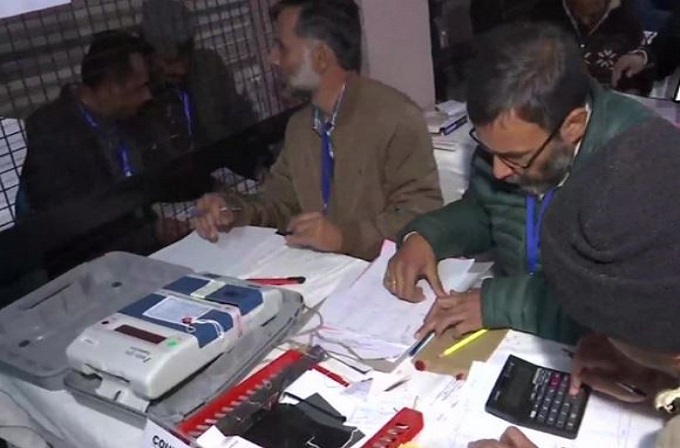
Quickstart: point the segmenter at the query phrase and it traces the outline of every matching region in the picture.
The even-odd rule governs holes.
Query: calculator
[[[568,394],[571,374],[535,365],[510,354],[493,388],[485,407],[487,412],[514,424],[570,439],[576,438],[590,393],[590,389],[584,388],[575,397]]]

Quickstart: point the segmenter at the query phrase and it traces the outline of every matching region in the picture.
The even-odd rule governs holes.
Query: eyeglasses
[[[502,161],[507,166],[514,171],[525,171],[531,166],[548,145],[551,140],[555,137],[560,130],[564,121],[563,119],[559,124],[550,134],[541,146],[539,147],[525,164],[521,164],[504,156],[498,154],[492,150],[482,142],[477,135],[476,128],[473,127],[469,132],[470,137],[478,144],[481,149]]]

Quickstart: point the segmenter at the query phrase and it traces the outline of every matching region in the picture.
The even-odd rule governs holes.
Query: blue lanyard
[[[130,177],[133,175],[133,171],[131,167],[128,148],[121,139],[119,139],[118,150],[121,166],[122,171],[125,177]],[[79,104],[79,107],[81,114],[85,119],[88,124],[95,132],[100,129],[97,123],[88,111],[84,108],[82,104]]]
[[[332,123],[325,123],[321,132],[322,142],[321,167],[321,189],[323,204],[323,212],[327,214],[331,193],[334,167],[334,159],[332,150],[331,133],[333,127]]]
[[[182,90],[178,90],[178,94],[182,105],[187,127],[189,137],[192,137],[193,132],[192,127],[193,129],[190,100],[187,92]]]
[[[555,190],[550,190],[543,197],[538,214],[536,212],[537,198],[534,196],[526,196],[526,237],[527,269],[531,275],[536,273],[538,269],[539,259],[540,241],[541,223],[546,210],[554,195]]]
[[[331,134],[334,130],[335,124],[340,106],[344,97],[346,85],[343,85],[342,89],[333,109],[333,112],[329,120],[322,123],[320,110],[315,108],[314,113],[314,117],[315,129],[320,133],[322,141],[321,162],[321,192],[323,204],[323,211],[325,215],[328,211],[331,194],[334,172],[334,155]]]

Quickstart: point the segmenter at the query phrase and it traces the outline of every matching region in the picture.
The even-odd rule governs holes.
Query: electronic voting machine
[[[288,336],[302,308],[302,296],[292,291],[253,284],[238,279],[202,273],[198,274],[178,266],[129,254],[112,253],[72,270],[0,311],[0,359],[0,369],[49,389],[67,388],[81,401],[132,423],[142,424],[146,415],[153,416],[157,421],[172,424],[181,420],[202,404],[244,378],[263,356]]]

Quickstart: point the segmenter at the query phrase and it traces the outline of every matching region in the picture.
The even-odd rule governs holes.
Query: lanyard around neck
[[[120,160],[121,170],[125,177],[130,177],[133,175],[133,171],[131,167],[129,152],[127,145],[119,137],[118,148],[118,155]],[[85,108],[80,102],[78,105],[81,114],[90,128],[97,133],[101,135],[101,128],[94,118]]]
[[[193,124],[191,112],[191,107],[189,95],[186,91],[182,90],[178,90],[178,95],[182,105],[189,137],[191,138],[193,134]]]
[[[323,205],[323,213],[327,213],[329,206],[331,196],[334,171],[334,152],[331,137],[331,135],[335,127],[336,120],[345,92],[345,84],[342,89],[333,109],[330,119],[326,121],[322,121],[319,109],[315,109],[315,121],[318,125],[318,132],[320,133],[322,142],[321,153],[321,193]]]
[[[543,217],[554,195],[555,189],[549,191],[543,196],[538,213],[536,213],[537,201],[537,196],[526,196],[526,241],[527,269],[530,274],[534,274],[538,271],[539,259],[541,226]]]

